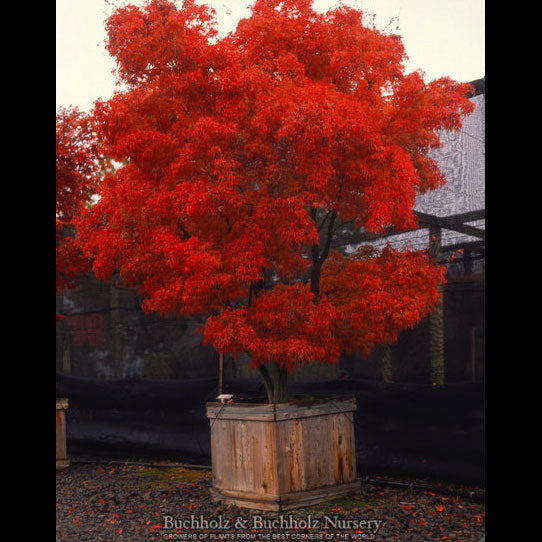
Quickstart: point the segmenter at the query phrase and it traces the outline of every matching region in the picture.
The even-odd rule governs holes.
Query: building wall
[[[208,377],[216,375],[217,358],[214,349],[201,345],[201,334],[197,331],[202,322],[195,319],[164,318],[154,314],[146,314],[141,310],[139,300],[135,290],[114,287],[89,275],[78,289],[65,292],[57,297],[57,311],[69,315],[57,324],[57,346],[56,359],[58,371],[79,376],[110,378],[142,377],[163,379]]]

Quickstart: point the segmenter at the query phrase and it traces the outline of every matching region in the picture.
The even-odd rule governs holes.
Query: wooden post
[[[444,353],[444,333],[443,310],[443,291],[442,286],[439,286],[440,296],[434,311],[429,317],[430,349],[430,381],[432,385],[443,385],[445,380]],[[441,259],[442,255],[441,245],[442,239],[441,232],[441,228],[432,225],[429,229],[429,256],[438,263]]]
[[[56,468],[59,469],[69,467],[69,460],[67,455],[66,436],[66,411],[68,407],[68,399],[64,398],[60,399],[56,399]]]

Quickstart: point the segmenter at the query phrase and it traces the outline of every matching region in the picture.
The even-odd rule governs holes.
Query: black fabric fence
[[[484,385],[480,383],[452,384],[440,387],[412,384],[384,384],[372,381],[348,379],[324,382],[294,383],[289,388],[291,394],[342,394],[356,396],[357,410],[354,417],[358,476],[397,474],[484,485],[485,480],[485,412]],[[68,397],[67,428],[68,454],[87,454],[129,458],[159,458],[202,465],[211,463],[209,425],[205,412],[205,402],[216,399],[217,379],[198,379],[167,381],[135,379],[129,380],[112,380],[76,377],[57,373],[57,397]],[[225,381],[223,393],[233,393],[235,398],[263,395],[263,386],[251,381]]]

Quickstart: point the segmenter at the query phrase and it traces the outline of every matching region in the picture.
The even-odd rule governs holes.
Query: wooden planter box
[[[249,403],[207,403],[207,415],[210,419],[213,480],[212,496],[216,500],[246,508],[278,511],[307,506],[349,494],[360,489],[360,482],[356,480],[355,446],[353,418],[356,407],[354,398],[342,396],[300,400],[277,404]]]
[[[66,437],[66,411],[68,407],[68,399],[62,398],[64,399],[56,399],[56,469],[64,468],[69,466],[69,460],[67,456]]]

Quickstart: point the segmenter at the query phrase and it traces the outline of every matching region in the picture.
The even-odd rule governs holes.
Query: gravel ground
[[[350,497],[307,508],[278,513],[250,511],[214,503],[210,497],[211,476],[209,471],[176,467],[154,467],[126,464],[80,463],[73,457],[70,467],[56,472],[56,525],[57,541],[73,542],[179,540],[282,540],[286,541],[345,540],[408,541],[447,540],[457,542],[479,542],[484,534],[485,506],[480,502],[483,490],[456,485],[432,484],[445,492],[414,489],[363,483],[361,492]],[[466,495],[471,494],[473,498],[452,496],[445,491]],[[190,529],[190,517],[201,524]],[[408,480],[429,486],[428,480]],[[204,520],[218,524],[205,525]]]

